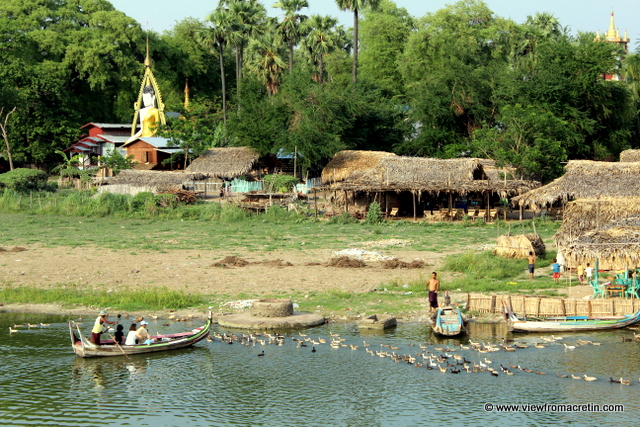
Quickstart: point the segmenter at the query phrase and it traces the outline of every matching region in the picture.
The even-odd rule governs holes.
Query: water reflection
[[[0,341],[4,365],[0,372],[0,418],[3,426],[44,425],[89,426],[131,425],[176,426],[322,425],[327,426],[423,426],[439,423],[450,425],[555,425],[559,422],[574,425],[610,424],[611,417],[622,425],[630,425],[640,409],[637,398],[640,355],[637,342],[622,342],[621,337],[632,335],[629,331],[601,332],[584,335],[565,336],[564,342],[575,343],[578,338],[601,342],[602,346],[582,346],[570,351],[557,343],[540,350],[532,346],[541,336],[508,334],[503,324],[472,324],[468,327],[473,341],[500,343],[505,337],[528,344],[529,348],[510,353],[504,351],[482,355],[461,349],[460,344],[467,344],[469,337],[457,339],[437,339],[425,324],[403,324],[390,331],[360,331],[354,324],[331,324],[303,331],[312,339],[331,339],[330,334],[339,334],[347,347],[333,349],[327,344],[297,348],[289,336],[285,345],[249,346],[202,342],[190,349],[156,354],[95,359],[83,359],[75,356],[70,348],[65,316],[44,320],[51,327],[21,331],[9,337],[8,326],[23,321],[35,322],[41,316],[0,314]],[[486,373],[453,375],[369,355],[364,350],[363,341],[374,351],[388,351],[419,356],[426,341],[450,349],[473,361],[490,359],[493,367],[518,365],[547,373],[541,376],[517,371],[515,375],[494,377]],[[482,406],[486,403],[625,403],[625,413],[485,413]],[[597,376],[599,380],[593,383],[556,377],[555,373]],[[636,379],[630,388],[608,382],[608,376]],[[185,327],[176,323],[170,327],[178,331]]]

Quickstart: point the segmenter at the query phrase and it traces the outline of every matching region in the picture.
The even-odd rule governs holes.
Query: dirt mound
[[[278,259],[274,260],[267,260],[262,262],[261,264],[269,266],[278,267],[284,267],[293,266],[293,264],[289,262],[281,260],[282,259]]]
[[[0,248],[0,252],[18,252],[27,251],[27,249],[23,247],[13,247],[13,248],[8,250],[1,247]]]
[[[366,267],[366,263],[364,261],[351,258],[344,256],[333,258],[329,261],[328,266],[332,267],[351,268],[359,268]]]
[[[310,266],[318,266],[323,264],[319,262],[318,262],[309,262],[305,265]]]
[[[243,267],[249,264],[249,262],[243,259],[236,256],[225,256],[223,259],[216,262],[211,266],[216,267]]]
[[[395,259],[393,260],[386,260],[381,262],[381,267],[385,269],[405,268],[410,269],[416,269],[423,268],[427,264],[423,261],[419,260],[414,260],[409,263],[399,260]]]

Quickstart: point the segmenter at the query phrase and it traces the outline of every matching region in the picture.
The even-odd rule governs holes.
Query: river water
[[[459,348],[459,340],[436,340],[425,324],[401,324],[394,330],[386,333],[359,331],[355,324],[331,324],[302,331],[315,341],[322,337],[328,343],[298,348],[290,337],[283,345],[245,346],[238,343],[231,345],[216,341],[198,343],[193,348],[151,355],[89,359],[76,357],[70,347],[67,316],[0,313],[0,426],[394,426],[421,426],[436,425],[461,426],[636,425],[639,414],[640,342],[623,342],[623,337],[634,337],[630,330],[574,335],[565,333],[562,339],[542,349],[531,347],[513,352],[479,353]],[[517,365],[547,374],[539,375],[512,368],[516,375],[493,376],[488,372],[451,374],[371,355],[364,351],[363,339],[371,350],[416,355],[425,350],[435,354],[459,354],[472,362],[480,362],[499,370],[499,365]],[[487,404],[622,404],[625,411],[609,412],[510,412],[484,411]],[[500,343],[506,332],[503,325],[473,324],[467,339],[488,343]],[[200,322],[175,323],[167,328],[151,321],[150,332],[176,332],[198,326]],[[353,351],[348,347],[330,348],[331,334],[339,334],[346,344],[358,345]],[[50,327],[22,328],[17,333],[9,334],[9,326],[28,323],[50,323]],[[555,373],[596,376],[594,382],[557,377]],[[515,340],[530,344],[541,341],[541,336],[517,335]],[[608,377],[634,379],[631,386],[611,383]],[[600,346],[576,344],[577,339],[598,341]],[[243,332],[214,327],[214,333]],[[561,343],[575,345],[576,349],[567,349]],[[424,349],[419,347],[428,341],[433,344]],[[90,326],[87,321],[82,328],[88,333]]]

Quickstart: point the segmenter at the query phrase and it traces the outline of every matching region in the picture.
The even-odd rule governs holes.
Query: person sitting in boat
[[[123,345],[124,343],[124,338],[123,325],[118,324],[117,327],[117,329],[114,335],[114,339],[117,344],[119,345]]]
[[[139,327],[136,334],[137,342],[140,344],[145,343],[145,344],[150,342],[151,341],[151,337],[149,333],[145,327],[149,324],[144,320],[140,322],[140,329]]]
[[[137,344],[136,336],[137,332],[137,325],[136,323],[132,323],[128,332],[127,337],[125,341],[125,345],[133,345]]]
[[[109,321],[107,312],[105,310],[101,310],[99,315],[96,319],[90,337],[90,342],[96,345],[100,345],[100,341],[101,335],[104,332],[105,324],[116,324],[116,321]]]

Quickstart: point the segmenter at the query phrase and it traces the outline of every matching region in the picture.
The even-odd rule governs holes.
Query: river
[[[563,340],[551,343],[541,350],[531,344],[542,341],[540,336],[519,335],[513,338],[530,346],[524,349],[481,354],[460,348],[460,340],[435,340],[426,324],[403,324],[386,333],[359,331],[356,324],[329,324],[300,332],[315,340],[325,339],[328,343],[299,348],[289,336],[284,345],[230,345],[218,341],[197,343],[193,348],[158,354],[96,359],[76,358],[69,344],[68,316],[13,313],[0,313],[0,349],[3,363],[0,372],[0,426],[420,426],[466,426],[635,425],[639,414],[640,343],[622,341],[634,335],[630,330],[563,335]],[[534,370],[534,374],[513,368],[514,376],[501,373],[496,377],[487,372],[451,374],[412,365],[367,353],[362,341],[372,350],[419,356],[425,350],[435,354],[459,354],[471,361],[495,367],[514,365]],[[484,410],[487,404],[621,404],[625,411],[608,412],[578,411],[501,412]],[[503,325],[472,324],[467,339],[488,343],[499,343],[507,335]],[[203,321],[172,323],[168,328],[151,320],[150,331],[175,332],[198,326]],[[51,324],[9,333],[9,326],[28,323]],[[558,377],[555,373],[596,376],[595,382]],[[331,334],[338,334],[348,347],[330,348]],[[608,377],[633,379],[632,386],[611,383]],[[597,341],[602,345],[577,345],[577,339]],[[242,332],[214,327],[214,333]],[[299,340],[298,331],[287,331]],[[560,343],[577,346],[570,350]],[[82,326],[88,334],[89,321]]]

